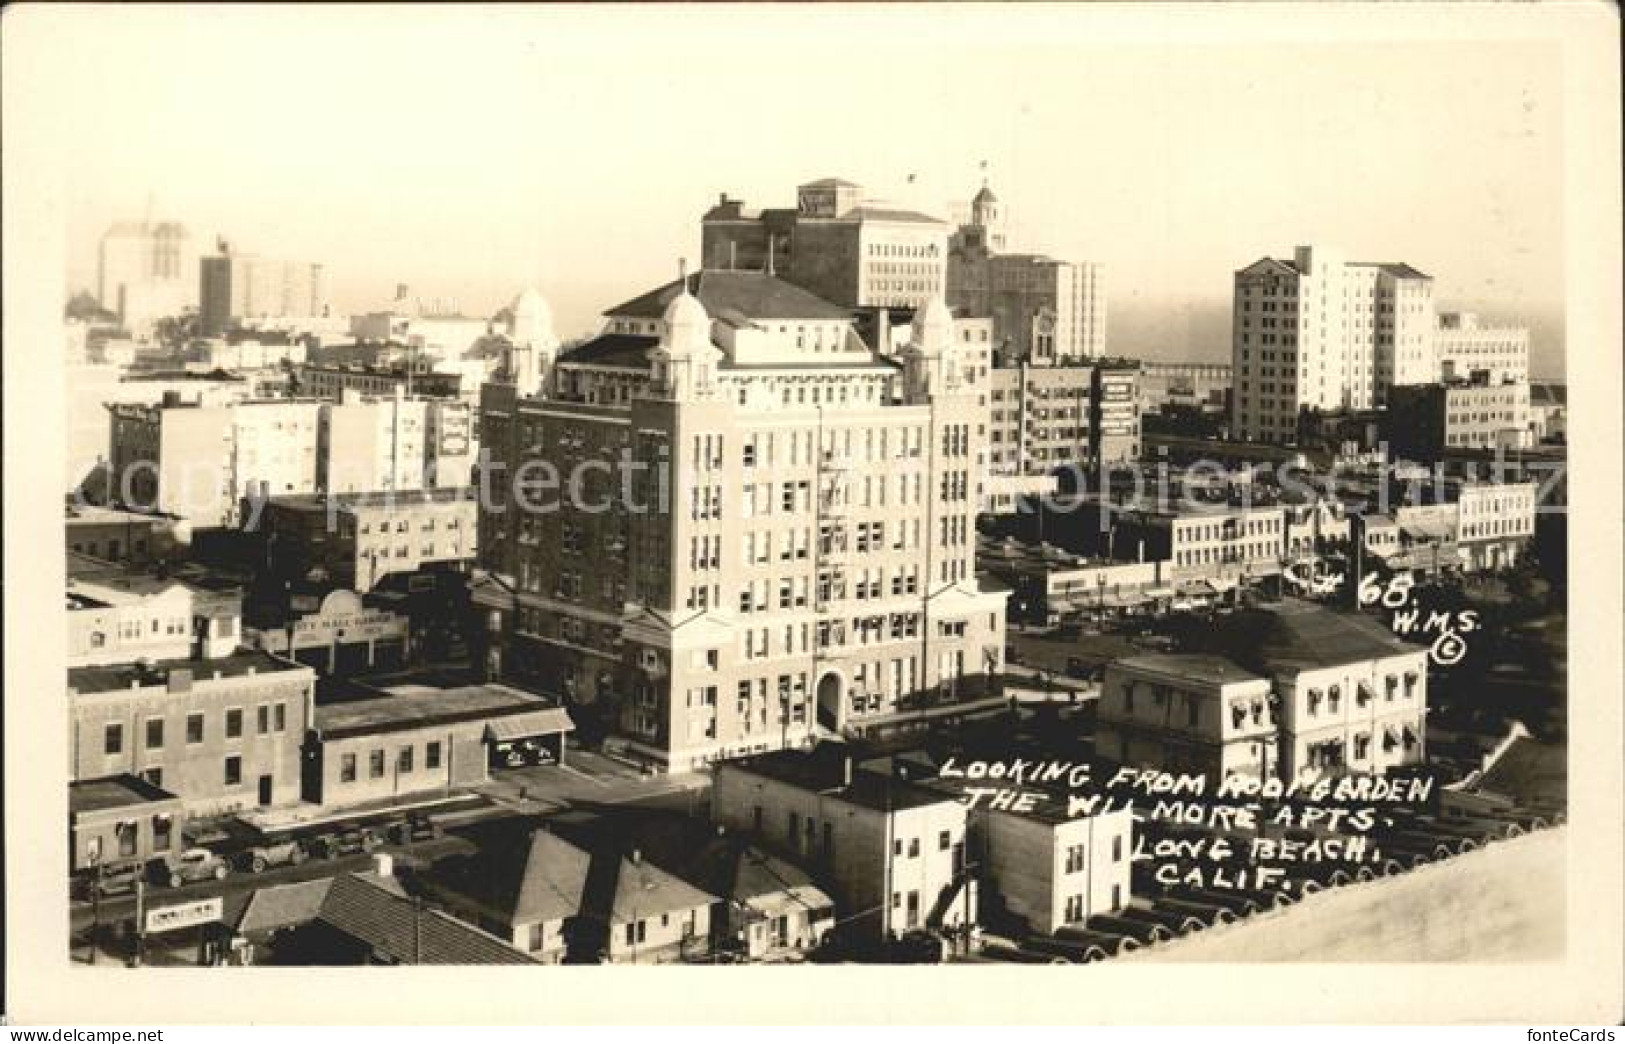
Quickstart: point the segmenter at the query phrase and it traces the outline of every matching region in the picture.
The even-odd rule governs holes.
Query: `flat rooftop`
[[[261,651],[243,649],[225,657],[209,659],[174,659],[158,660],[145,667],[135,664],[125,664],[71,668],[68,673],[68,686],[83,695],[128,689],[138,682],[143,687],[166,686],[173,671],[189,671],[196,683],[259,674],[264,675],[300,672],[311,674],[311,668]]]
[[[313,728],[327,739],[526,714],[540,714],[538,731],[572,731],[573,725],[566,711],[551,700],[504,684],[494,682],[449,687],[407,683],[369,691],[352,688],[342,700],[315,707]]]
[[[855,755],[850,755],[836,744],[827,744],[811,751],[778,751],[728,762],[726,766],[871,809],[898,811],[950,802],[955,799],[921,785],[878,772],[857,767]],[[846,774],[846,761],[849,756],[854,759],[849,783]]]
[[[293,511],[324,512],[328,510],[330,501],[338,503],[337,511],[384,507],[410,507],[431,504],[453,504],[474,501],[476,490],[472,487],[449,487],[427,490],[381,491],[325,495],[321,494],[290,494],[268,498],[267,503],[273,507]]]
[[[136,776],[123,774],[119,775],[71,782],[69,786],[70,813],[91,812],[125,807],[137,804],[180,801],[175,795]]]

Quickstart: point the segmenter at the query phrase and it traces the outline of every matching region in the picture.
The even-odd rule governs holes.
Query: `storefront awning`
[[[487,723],[484,736],[485,740],[491,742],[503,742],[573,731],[575,726],[564,708],[552,707],[493,719]]]
[[[1156,587],[1145,590],[1144,595],[1150,598],[1171,598],[1177,594],[1172,588],[1166,587]]]

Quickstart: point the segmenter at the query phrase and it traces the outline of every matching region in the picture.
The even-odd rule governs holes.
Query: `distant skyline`
[[[532,284],[552,303],[561,336],[586,332],[601,311],[675,275],[679,258],[698,258],[701,216],[723,191],[755,207],[792,205],[797,183],[832,175],[943,217],[987,178],[1014,218],[1012,248],[1107,265],[1110,350],[1149,358],[1228,359],[1230,274],[1254,260],[1312,242],[1360,260],[1406,260],[1434,277],[1438,305],[1532,326],[1534,373],[1560,376],[1563,356],[1562,59],[1556,47],[1532,42],[1223,43],[1169,31],[1107,34],[1091,8],[683,8],[675,9],[492,8],[388,10],[99,8],[72,27],[74,61],[57,69],[69,139],[69,291],[95,287],[96,243],[111,221],[152,216],[184,222],[205,250],[219,234],[243,251],[326,263],[335,310],[382,308],[398,283],[486,316]]]

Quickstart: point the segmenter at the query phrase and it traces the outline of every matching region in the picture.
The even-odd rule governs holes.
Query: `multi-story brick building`
[[[1435,325],[1432,278],[1403,263],[1345,262],[1324,250],[1299,246],[1292,260],[1265,258],[1235,273],[1233,317],[1233,420],[1235,436],[1246,440],[1284,442],[1296,440],[1301,410],[1333,411],[1378,408],[1386,405],[1390,387],[1432,382],[1437,371],[1432,350]]]
[[[127,773],[180,797],[193,817],[297,802],[300,791],[300,747],[311,711],[315,674],[310,668],[259,651],[237,651],[224,656],[180,658],[69,668],[70,779],[83,781]]]
[[[604,335],[561,357],[544,396],[521,395],[515,383],[486,386],[480,423],[498,475],[492,507],[480,516],[485,563],[513,581],[511,592],[486,600],[499,628],[492,661],[582,705],[591,704],[646,757],[683,769],[720,756],[804,744],[821,728],[837,730],[916,708],[923,701],[990,693],[1003,650],[1004,594],[981,591],[974,574],[975,470],[983,445],[980,398],[966,380],[950,316],[940,297],[919,316],[900,363],[876,356],[832,305],[766,273],[724,271],[685,278],[611,312]]]
[[[770,273],[846,309],[885,307],[917,308],[945,291],[949,228],[945,221],[904,208],[865,200],[862,186],[832,177],[799,186],[796,207],[754,211],[724,194],[702,219],[702,265],[709,270],[738,270]]]

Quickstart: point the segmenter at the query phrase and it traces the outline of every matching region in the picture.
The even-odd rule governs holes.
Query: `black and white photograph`
[[[19,5],[5,14],[7,138],[6,243],[7,850],[8,945],[53,992],[8,991],[19,1024],[544,1020],[560,994],[607,990],[593,1020],[617,1021],[615,969],[693,1000],[765,981],[755,1019],[841,1021],[834,976],[863,976],[870,1019],[946,1020],[977,993],[1020,1022],[1023,984],[1112,999],[1058,1010],[1065,1021],[1381,1021],[1609,1025],[1621,1019],[1618,11],[1563,4],[1271,5]],[[321,1017],[262,984],[320,968]],[[1221,993],[1245,964],[1256,995],[1203,1002],[1173,981]],[[457,984],[447,1009],[415,994],[423,966]],[[1452,986],[1392,986],[1400,967]]]

